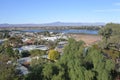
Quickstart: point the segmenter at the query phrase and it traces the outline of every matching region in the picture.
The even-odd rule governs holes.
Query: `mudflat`
[[[78,41],[81,40],[85,42],[86,46],[88,46],[98,42],[102,39],[100,35],[96,35],[86,34],[69,34],[69,36],[70,36],[76,40]]]

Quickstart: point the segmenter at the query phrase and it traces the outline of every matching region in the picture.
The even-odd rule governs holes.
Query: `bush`
[[[59,59],[60,55],[58,51],[54,50],[50,50],[48,56],[49,59],[51,60],[55,60]]]

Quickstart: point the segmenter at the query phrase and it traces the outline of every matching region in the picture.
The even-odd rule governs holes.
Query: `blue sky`
[[[0,23],[18,24],[31,23],[35,23],[39,24],[40,23],[47,23],[59,21],[62,22],[105,22],[105,23],[109,22],[113,22],[120,23],[120,0],[0,0]]]

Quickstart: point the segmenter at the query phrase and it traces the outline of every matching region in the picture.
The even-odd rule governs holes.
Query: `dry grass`
[[[101,39],[102,38],[98,35],[94,35],[84,34],[69,34],[71,37],[78,41],[81,40],[83,40],[86,44],[86,46],[88,46],[92,44],[100,41]]]

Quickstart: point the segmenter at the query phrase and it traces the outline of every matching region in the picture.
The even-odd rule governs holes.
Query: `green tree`
[[[13,50],[12,47],[8,46],[10,47],[6,47],[5,50],[5,54],[9,55],[10,57],[14,57],[14,55],[15,55]]]
[[[34,49],[36,50],[31,50],[30,52],[31,56],[39,56],[47,54],[46,53],[46,51],[38,50],[40,49]]]
[[[97,49],[93,47],[91,47],[90,49],[89,47],[88,54],[86,57],[86,61],[92,63],[93,65],[92,71],[93,69],[94,71],[96,76],[94,77],[98,80],[112,80],[112,77],[114,77],[110,74],[113,69],[115,68],[115,64],[112,60],[108,59],[105,59],[105,58],[102,54],[100,49]]]
[[[43,35],[46,36],[50,37],[51,36],[49,32],[47,31],[43,32]]]
[[[120,50],[119,46],[120,48],[120,34],[119,36],[120,32],[120,24],[109,23],[109,24],[106,25],[106,26],[99,30],[99,34],[103,37],[102,45],[103,43],[103,48],[111,49],[111,48],[118,51]]]
[[[4,54],[0,54],[0,80],[18,80],[18,79],[15,68],[13,65],[14,64],[7,64],[7,61],[11,59],[10,58],[9,56]]]
[[[21,57],[26,57],[30,56],[29,51],[26,50],[21,52]]]
[[[9,32],[5,32],[3,36],[3,38],[9,38],[10,37]]]
[[[46,65],[43,69],[43,73],[45,80],[51,80],[52,76],[54,73],[53,69],[54,65],[53,64],[50,64]]]
[[[15,51],[14,49],[14,54],[16,58],[20,58],[21,55],[18,49],[16,49]]]
[[[17,47],[18,47],[22,45],[23,43],[21,37],[10,37],[8,40],[8,42],[12,45],[10,46]]]
[[[85,79],[86,80],[94,80],[95,72],[94,72],[90,70],[86,70],[84,71]]]
[[[37,65],[33,67],[31,71],[32,72],[28,74],[25,78],[25,80],[44,80],[43,76],[44,78],[43,74],[42,76],[43,65]]]
[[[105,40],[106,45],[105,48],[108,48],[109,43],[108,45],[108,40],[112,34],[112,29],[108,27],[106,27],[102,28],[99,32],[99,34],[103,36],[103,40],[104,38]]]
[[[41,63],[37,65],[37,66],[33,68],[31,72],[27,77],[28,79],[26,80],[33,80],[31,79],[40,80],[38,79],[43,80],[112,80],[114,79],[112,73],[111,75],[111,71],[113,71],[115,67],[115,63],[110,59],[107,59],[104,57],[102,52],[101,49],[97,48],[94,46],[88,47],[88,50],[86,56],[83,56],[85,47],[84,46],[84,42],[82,41],[76,41],[73,39],[69,39],[68,42],[69,43],[65,46],[64,53],[59,60],[55,62],[51,62]],[[52,55],[54,52],[55,54],[55,50],[51,50]],[[50,55],[51,54],[47,55],[50,56]],[[54,60],[53,58],[52,60]]]
[[[66,47],[65,45],[64,54],[60,60],[62,64],[63,63],[65,67],[65,71],[67,71],[65,73],[66,77],[64,77],[68,80],[85,80],[84,71],[85,70],[86,70],[84,66],[82,66],[83,62],[83,54],[84,46],[83,48],[84,42],[82,41],[75,41],[75,40],[71,38],[71,40],[70,38]]]

